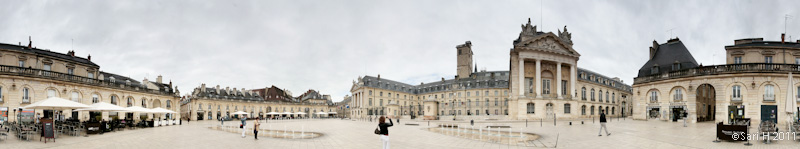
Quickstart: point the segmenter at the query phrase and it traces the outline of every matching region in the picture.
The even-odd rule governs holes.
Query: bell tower
[[[472,73],[472,66],[473,62],[472,57],[473,53],[471,49],[471,42],[469,41],[464,42],[466,43],[457,46],[457,74],[456,79],[467,78],[469,78],[471,73]]]

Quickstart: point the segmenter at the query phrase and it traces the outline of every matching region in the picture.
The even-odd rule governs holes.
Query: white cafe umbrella
[[[337,114],[337,112],[328,112],[328,114]]]
[[[237,115],[240,114],[248,115],[248,113],[242,111],[238,111],[231,114]]]
[[[90,108],[91,106],[76,102],[57,97],[51,97],[44,100],[36,102],[26,106],[22,107],[24,109],[43,109],[56,110],[60,110],[77,109]]]
[[[127,109],[122,107],[104,102],[99,102],[88,106],[90,106],[90,108],[79,109],[75,111],[112,111],[110,112],[119,111],[127,111]]]
[[[300,114],[304,115],[308,113],[302,112],[297,112],[293,114]]]
[[[318,112],[314,114],[320,115],[324,115],[329,113],[323,112]]]
[[[176,113],[176,112],[166,109],[164,109],[159,107],[157,108],[149,109],[155,113]]]
[[[131,106],[133,107],[129,107],[125,108],[128,109],[125,111],[130,112],[148,113],[155,113],[155,112],[149,109],[141,107],[142,106]]]
[[[274,112],[271,112],[267,113],[267,115],[278,115],[281,113]]]
[[[790,119],[786,119],[792,121],[793,121],[796,119],[792,117],[794,117],[796,112],[798,112],[796,106],[797,108],[796,98],[794,94],[795,92],[793,91],[794,87],[793,76],[791,72],[790,71],[788,78],[788,86],[786,98],[785,111],[790,114]]]
[[[284,112],[280,114],[285,114],[290,115],[294,113],[288,112]]]

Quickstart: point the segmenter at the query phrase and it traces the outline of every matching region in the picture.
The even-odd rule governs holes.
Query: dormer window
[[[112,76],[113,77],[109,77],[111,83],[115,83],[115,78]]]
[[[682,69],[681,68],[681,63],[675,62],[672,67],[673,72],[674,71]]]
[[[659,70],[658,66],[653,66],[651,69],[651,74],[658,74],[659,72]]]

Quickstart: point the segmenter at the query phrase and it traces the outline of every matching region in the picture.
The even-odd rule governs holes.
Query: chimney
[[[781,36],[781,43],[784,44],[785,42],[785,33],[782,33]]]
[[[221,92],[220,91],[220,87],[218,84],[215,88],[217,93]]]
[[[29,36],[29,43],[28,48],[32,48],[32,43],[31,36]]]
[[[91,55],[88,55],[87,58],[88,61],[91,61]]]
[[[162,83],[162,76],[160,75],[158,75],[156,79],[157,84],[158,83]]]
[[[659,43],[658,45],[657,41],[654,40],[653,42],[653,46],[651,47],[650,48],[650,55],[649,59],[652,59],[655,55],[655,54],[658,49]]]
[[[203,82],[203,84],[201,84],[201,86],[200,90],[203,94],[206,90],[206,86]]]
[[[377,80],[380,80],[380,74],[377,75]]]
[[[230,92],[230,87],[226,87],[225,92],[228,93]]]

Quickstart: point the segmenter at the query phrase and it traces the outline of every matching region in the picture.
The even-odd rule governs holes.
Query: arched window
[[[764,100],[767,101],[773,101],[775,100],[774,87],[773,85],[769,84],[767,84],[764,89]]]
[[[99,101],[99,95],[95,94],[92,94],[92,103],[98,103]]]
[[[651,91],[650,94],[650,102],[654,102],[652,103],[658,102],[658,96],[657,91]]]
[[[133,97],[128,97],[128,107],[132,107],[133,105]]]
[[[485,98],[486,102],[485,106],[487,106],[488,108],[490,101],[489,103],[489,99],[487,97],[486,100]]]
[[[742,101],[740,100],[742,100],[741,91],[741,86],[737,85],[734,85],[732,88],[732,100]]]
[[[598,115],[603,113],[604,111],[603,112],[603,107],[602,106],[598,106]]]
[[[587,106],[583,105],[581,107],[581,115],[586,115],[586,107]]]
[[[71,100],[77,102],[81,103],[80,102],[80,94],[78,92],[74,91],[71,93]]]
[[[601,90],[599,90],[599,94],[597,95],[599,95],[598,100],[599,102],[603,102],[603,91]]]
[[[612,107],[611,110],[611,115],[614,115],[615,113],[615,107]]]
[[[26,87],[22,89],[22,102],[25,103],[30,103],[30,92],[29,88]]]
[[[606,99],[606,103],[608,103],[610,98],[609,97],[609,93],[607,90],[605,96],[606,94],[606,98],[604,99]]]
[[[571,105],[569,103],[565,103],[567,104],[564,104],[564,113],[566,114],[570,114],[571,112]]]
[[[56,90],[52,89],[47,89],[47,98],[58,96],[55,94],[57,93]]]
[[[615,103],[615,96],[616,98],[615,93],[612,93],[611,97],[612,99],[612,103]]]
[[[675,90],[673,95],[674,101],[681,101],[682,99],[682,89],[679,88]]]
[[[146,99],[142,99],[141,102],[141,106],[145,108],[147,108]],[[198,109],[202,109],[202,106],[199,106]]]
[[[595,101],[595,90],[593,89],[591,89],[590,95],[591,101]]]
[[[118,97],[115,95],[113,95],[109,98],[111,98],[111,104],[116,105],[117,105],[118,101]]]
[[[169,109],[171,108],[171,100],[167,100],[166,103],[166,108]],[[218,109],[219,111],[219,107],[218,105]]]
[[[587,88],[583,87],[582,86],[581,93],[582,100],[586,100],[586,89]]]
[[[534,103],[527,103],[527,114],[534,114],[535,112],[535,108]]]
[[[594,115],[595,113],[595,108],[596,107],[592,106],[590,108],[590,115]]]

